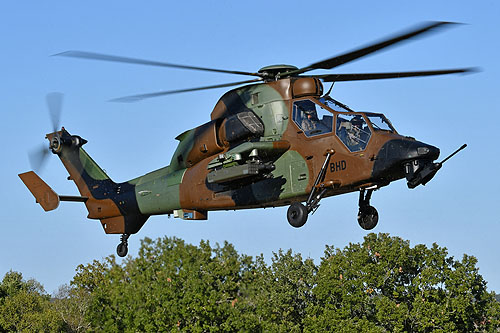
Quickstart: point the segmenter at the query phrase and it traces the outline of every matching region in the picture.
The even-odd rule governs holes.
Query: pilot
[[[316,129],[318,125],[319,122],[316,111],[314,108],[309,108],[305,110],[303,110],[303,114],[301,126],[303,131],[311,131]]]
[[[364,132],[362,128],[364,121],[360,115],[355,115],[350,121],[350,125],[347,129],[347,142],[352,151],[356,151],[364,148],[363,143],[366,143],[362,139]]]
[[[364,123],[364,122],[361,116],[360,115],[356,115],[351,119],[351,123],[353,128],[357,128],[358,131],[361,131],[362,127]]]

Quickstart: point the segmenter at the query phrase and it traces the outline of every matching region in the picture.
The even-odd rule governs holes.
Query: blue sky
[[[400,133],[440,147],[443,157],[465,143],[470,146],[450,161],[427,186],[408,191],[404,181],[399,181],[374,193],[372,203],[379,211],[380,221],[374,232],[384,232],[410,240],[411,245],[437,243],[459,260],[464,253],[478,257],[478,266],[490,289],[500,292],[500,268],[498,264],[500,219],[496,209],[499,204],[498,149],[499,97],[499,24],[500,5],[499,1],[363,1],[244,1],[143,1],[22,1],[2,2],[0,9],[1,108],[2,112],[3,154],[0,172],[2,188],[0,192],[0,277],[12,269],[41,282],[50,293],[72,279],[76,266],[115,253],[119,235],[105,235],[98,221],[87,220],[84,205],[63,202],[57,211],[44,213],[16,175],[30,169],[27,152],[44,142],[44,135],[52,130],[44,98],[48,92],[57,91],[65,93],[62,123],[70,132],[89,140],[85,148],[115,181],[124,181],[167,165],[176,146],[175,135],[208,121],[211,110],[225,89],[175,95],[128,104],[110,103],[109,99],[133,94],[216,84],[241,80],[246,77],[55,57],[51,55],[68,50],[81,50],[198,66],[253,71],[270,64],[285,63],[302,67],[406,29],[423,21],[438,20],[466,23],[336,68],[338,73],[420,70],[477,66],[483,69],[477,74],[365,82],[337,83],[332,95],[355,109],[385,113]],[[229,241],[242,253],[270,258],[273,251],[290,248],[319,262],[326,244],[341,247],[361,241],[366,234],[356,223],[357,193],[324,199],[320,208],[301,229],[294,229],[286,222],[286,208],[210,213],[208,222],[189,222],[162,216],[150,218],[141,231],[129,239],[130,254],[135,255],[143,237],[176,236],[195,244],[206,238],[212,243]],[[40,174],[59,194],[77,195],[77,191],[58,159],[52,156]]]

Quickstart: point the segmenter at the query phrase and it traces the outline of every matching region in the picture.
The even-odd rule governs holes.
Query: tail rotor
[[[36,171],[40,171],[45,164],[50,151],[56,149],[57,149],[58,143],[60,143],[60,138],[56,134],[51,141],[49,147],[44,144],[32,150],[28,153],[28,156],[31,168]],[[52,125],[53,132],[57,132],[59,128],[60,119],[62,111],[63,93],[54,92],[47,94],[46,99],[47,105]]]
[[[53,132],[56,132],[59,128],[60,118],[62,110],[62,104],[64,95],[62,93],[56,92],[52,92],[47,95],[46,98],[47,105],[51,120],[53,129]]]

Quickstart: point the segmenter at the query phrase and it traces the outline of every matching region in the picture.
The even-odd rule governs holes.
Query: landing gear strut
[[[326,151],[326,157],[321,169],[316,179],[305,205],[299,202],[292,203],[288,209],[287,213],[287,217],[288,221],[293,227],[298,228],[302,226],[306,223],[309,213],[315,214],[314,213],[319,206],[319,203],[326,193],[327,189],[324,187],[324,183],[318,186],[324,180],[326,172],[331,156],[336,152],[332,149]],[[320,191],[318,187],[321,187]]]
[[[368,189],[365,196],[365,189],[361,189],[359,199],[359,210],[357,219],[360,226],[365,230],[371,230],[377,225],[379,217],[377,211],[374,207],[370,205],[370,200],[373,190],[374,189]]]
[[[122,241],[118,244],[117,248],[117,252],[118,256],[123,257],[124,257],[127,255],[128,251],[128,239],[130,235],[131,234],[122,234],[120,240]]]

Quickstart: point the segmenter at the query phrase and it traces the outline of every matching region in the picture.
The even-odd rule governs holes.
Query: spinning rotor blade
[[[133,58],[109,55],[102,54],[82,51],[66,51],[53,56],[61,56],[79,58],[98,60],[114,62],[118,62],[136,64],[164,67],[205,71],[224,73],[233,74],[244,75],[257,76],[261,76],[260,74],[248,72],[218,69],[175,64],[163,62],[145,60]]]
[[[252,83],[262,81],[262,79],[254,79],[250,80],[230,83],[214,85],[194,88],[174,90],[143,94],[129,96],[117,98],[110,101],[117,102],[134,102],[148,98],[163,96],[173,94],[188,92],[218,88],[229,87],[248,83]]]
[[[46,97],[47,104],[54,132],[58,130],[59,126],[61,112],[62,108],[63,94],[56,92],[52,92],[54,93],[49,93]]]
[[[384,79],[401,78],[410,77],[429,76],[442,75],[460,73],[468,73],[478,71],[474,68],[464,68],[462,69],[439,70],[427,71],[399,72],[379,73],[370,73],[348,74],[335,74],[315,75],[311,76],[314,77],[319,78],[326,82],[352,81],[365,80],[373,80]]]
[[[425,33],[439,27],[457,23],[449,22],[430,22],[418,28],[379,42],[337,56],[314,63],[306,67],[293,71],[281,74],[282,77],[289,75],[296,75],[316,69],[330,69],[352,61],[380,50]]]
[[[40,171],[45,163],[46,159],[49,154],[49,148],[45,145],[40,145],[39,147],[34,149],[28,153],[28,156],[31,168],[35,171]]]
[[[63,94],[56,92],[47,94],[46,99],[48,109],[52,124],[53,130],[54,132],[58,131],[59,127],[60,119],[62,108]],[[30,165],[33,170],[38,171],[42,168],[45,163],[50,151],[48,145],[43,144],[36,148],[31,150],[28,154]]]

